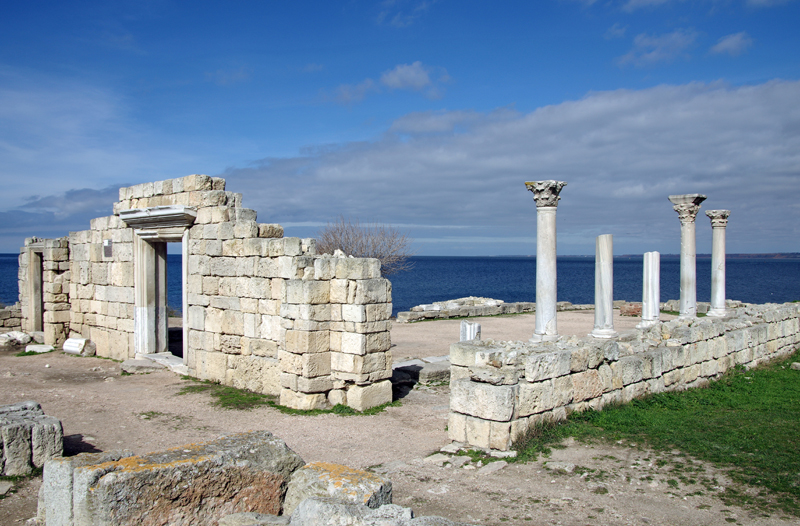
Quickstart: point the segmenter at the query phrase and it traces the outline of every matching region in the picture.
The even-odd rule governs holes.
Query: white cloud
[[[400,64],[391,70],[384,72],[380,78],[380,82],[391,89],[406,89],[419,90],[431,84],[431,81],[427,70],[422,65],[421,61],[416,61],[411,64]]]
[[[443,91],[442,85],[451,79],[444,68],[430,68],[423,65],[420,60],[409,64],[400,64],[382,74],[378,82],[368,78],[358,84],[343,84],[338,87],[334,99],[341,103],[351,103],[363,100],[368,94],[381,92],[381,86],[391,90],[399,90],[424,91],[426,96],[433,99],[441,98]],[[432,79],[432,75],[438,75],[437,79]]]
[[[792,241],[800,234],[800,209],[792,207],[800,198],[800,82],[775,81],[755,86],[731,87],[720,83],[656,87],[640,91],[622,90],[592,93],[582,99],[540,108],[525,115],[506,108],[488,114],[465,111],[412,114],[399,119],[383,137],[371,142],[350,143],[291,158],[267,158],[248,168],[227,171],[228,188],[245,193],[245,206],[261,210],[260,221],[324,223],[342,214],[366,221],[465,228],[425,246],[425,254],[444,254],[457,245],[475,253],[533,253],[535,234],[535,208],[523,181],[556,178],[567,181],[559,208],[559,246],[561,253],[592,253],[595,235],[613,233],[618,253],[655,250],[677,254],[679,247],[679,223],[666,195],[677,193],[706,193],[709,197],[704,209],[725,208],[733,210],[727,233],[731,252],[787,251],[796,249]],[[710,227],[698,219],[698,251],[710,243]],[[423,228],[408,227],[413,237],[432,238]],[[475,239],[494,237],[491,249]]]
[[[719,39],[717,43],[710,50],[711,53],[718,54],[726,53],[732,56],[737,56],[744,52],[748,48],[752,45],[753,40],[745,31],[728,35]]]
[[[381,10],[377,18],[379,24],[388,24],[398,28],[404,28],[409,26],[416,22],[435,3],[434,0],[427,0],[410,2],[406,0],[384,0],[381,4]]]
[[[617,60],[620,65],[633,64],[637,66],[646,66],[661,62],[670,62],[681,56],[685,56],[688,49],[695,41],[697,34],[694,30],[679,29],[662,35],[649,35],[645,33],[635,36],[633,49]]]
[[[616,23],[608,29],[604,35],[605,39],[623,38],[629,26],[624,26],[619,23]]]

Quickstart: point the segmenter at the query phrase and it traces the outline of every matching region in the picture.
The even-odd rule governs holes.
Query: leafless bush
[[[342,250],[345,254],[357,257],[375,258],[380,260],[382,276],[386,276],[400,272],[410,270],[414,265],[408,260],[413,254],[410,250],[411,239],[405,234],[393,227],[380,224],[361,224],[358,219],[352,220],[341,217],[335,222],[327,224],[325,228],[318,232],[317,239],[317,253],[321,254],[325,253],[333,254],[335,250]]]

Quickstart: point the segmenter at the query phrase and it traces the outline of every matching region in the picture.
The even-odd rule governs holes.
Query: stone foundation
[[[22,313],[20,303],[16,303],[15,305],[3,307],[0,311],[0,333],[2,333],[21,330],[22,326]]]
[[[648,394],[703,386],[737,365],[748,367],[791,353],[800,345],[800,304],[749,305],[735,309],[725,318],[680,319],[658,324],[648,329],[631,331],[609,340],[572,337],[553,342],[538,343],[478,341],[455,343],[450,348],[451,376],[451,392],[448,431],[450,439],[477,447],[505,450],[531,425],[548,420],[564,420],[571,411],[598,410],[610,403],[625,403]]]

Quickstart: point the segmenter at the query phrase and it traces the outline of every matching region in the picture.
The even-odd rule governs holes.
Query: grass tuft
[[[201,380],[188,376],[181,376],[183,380],[192,381],[192,384],[183,386],[176,394],[181,395],[206,392],[213,397],[212,405],[225,409],[242,410],[248,410],[265,405],[273,408],[285,414],[310,416],[322,414],[336,414],[341,416],[374,415],[383,411],[388,407],[397,407],[401,405],[399,400],[371,408],[361,412],[339,403],[330,409],[298,410],[281,405],[276,402],[274,396],[266,395],[232,387],[205,380]]]
[[[800,353],[795,352],[793,356],[747,371],[739,366],[705,388],[657,394],[624,405],[571,415],[567,422],[547,423],[533,428],[515,443],[519,461],[533,460],[569,436],[582,440],[624,440],[662,451],[677,449],[692,457],[726,469],[734,483],[719,495],[726,504],[742,506],[768,512],[780,511],[800,518],[800,372],[790,369],[791,363],[800,360]],[[695,479],[684,476],[689,484]]]
[[[16,352],[15,356],[20,357],[30,356],[34,356],[46,354],[53,352],[53,351],[42,352],[26,351],[21,351],[17,353]]]

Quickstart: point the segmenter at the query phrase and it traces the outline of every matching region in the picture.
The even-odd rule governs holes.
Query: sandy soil
[[[420,515],[438,515],[479,525],[510,524],[616,525],[643,524],[669,525],[784,524],[792,522],[776,517],[760,517],[738,508],[724,506],[707,487],[678,481],[677,488],[666,481],[677,479],[670,471],[677,463],[692,463],[675,452],[659,455],[629,444],[569,444],[565,449],[555,450],[551,458],[525,464],[511,464],[494,471],[500,464],[454,466],[462,459],[434,462],[426,458],[447,443],[448,388],[417,386],[402,398],[402,405],[373,416],[342,417],[333,415],[289,416],[269,408],[246,411],[231,411],[212,408],[207,394],[176,395],[186,382],[170,372],[120,377],[119,363],[97,358],[81,358],[58,353],[18,358],[11,352],[0,352],[0,405],[31,399],[39,402],[47,414],[60,418],[64,425],[66,454],[127,448],[140,454],[251,429],[267,429],[283,439],[307,461],[328,461],[385,473],[394,483],[394,503],[412,507]],[[392,334],[394,359],[446,354],[449,343],[458,339],[458,322],[448,320],[407,325],[395,324]],[[34,478],[18,485],[0,504],[0,525],[18,524],[34,515],[40,479]],[[484,339],[528,339],[533,327],[533,316],[480,319]],[[584,334],[592,328],[592,313],[560,313],[559,329],[562,334]],[[716,478],[723,487],[727,480],[711,466],[693,465],[704,470],[698,478]],[[565,462],[559,471],[545,468],[545,461]],[[626,319],[618,324],[635,323],[636,319]],[[657,462],[659,458],[668,462],[661,468]]]

